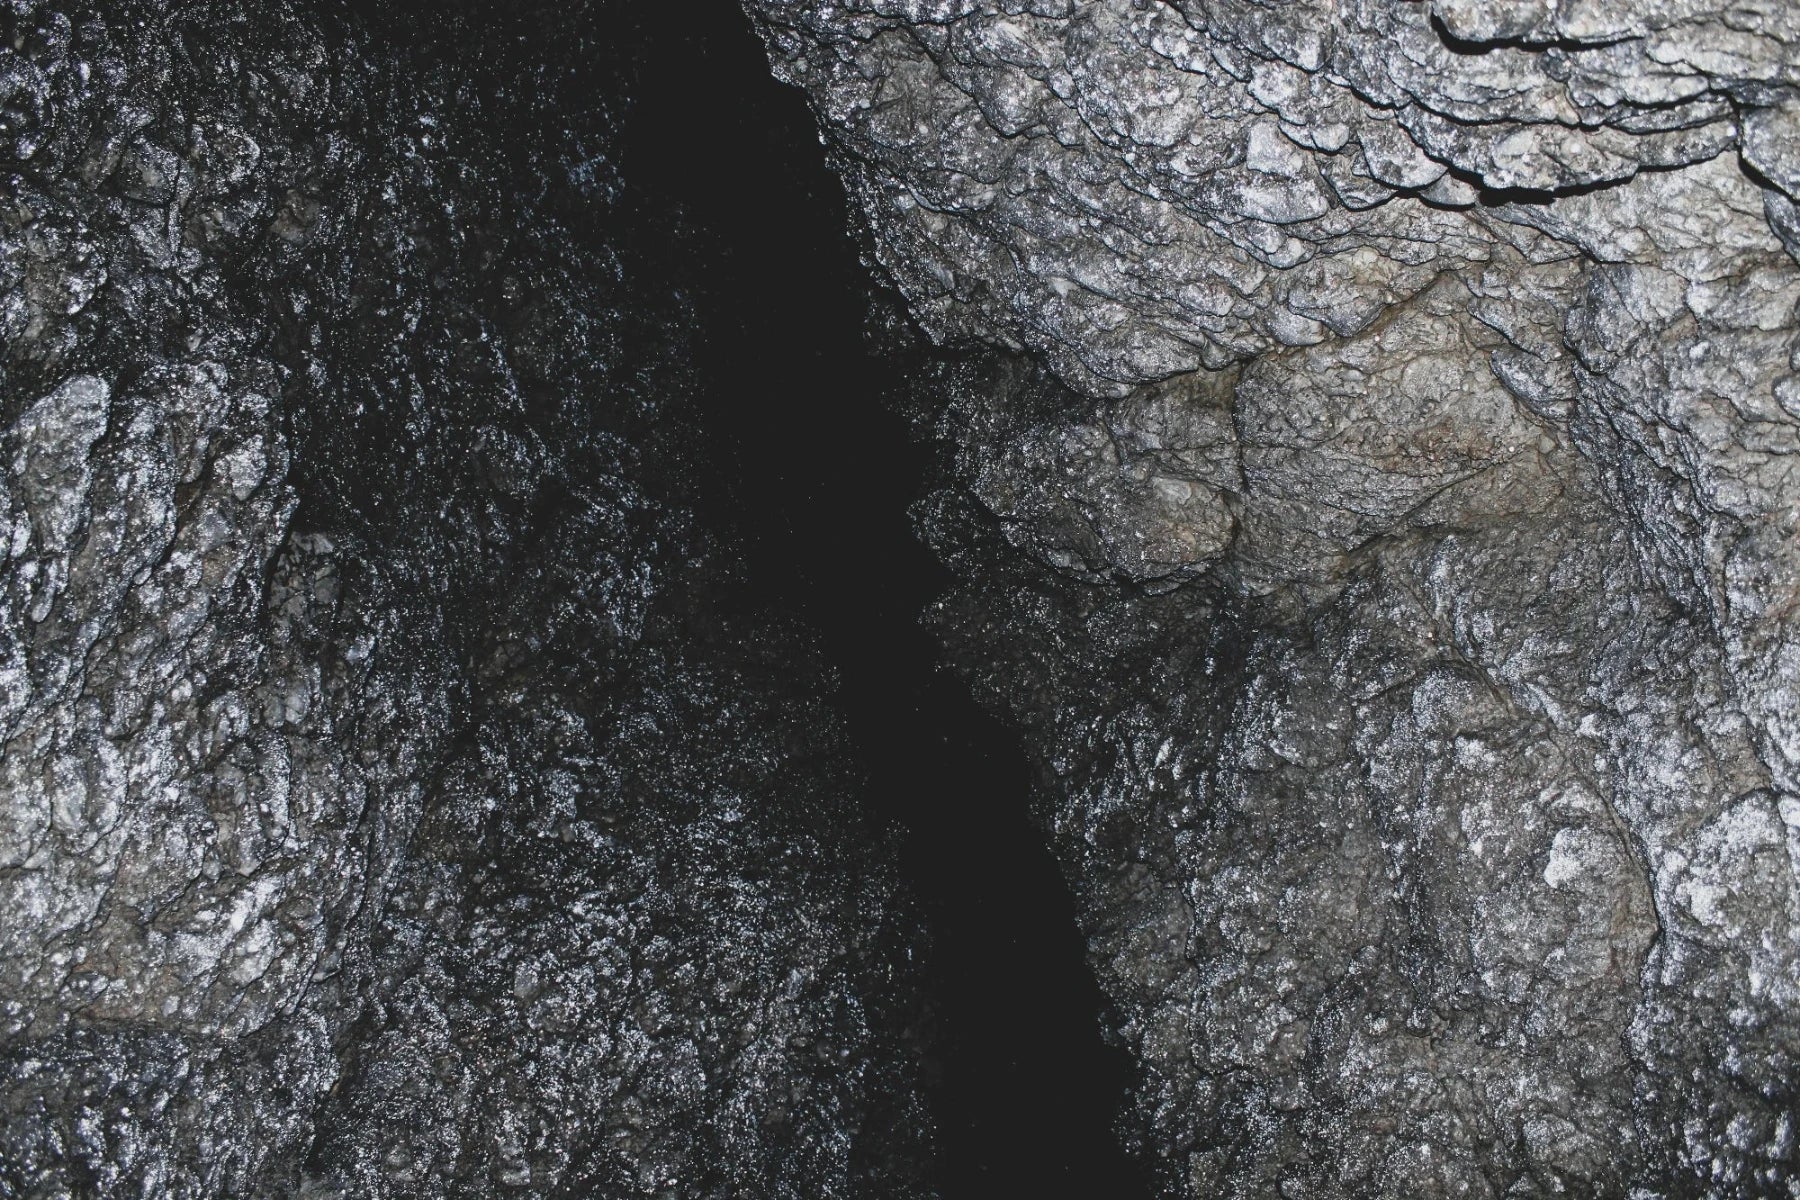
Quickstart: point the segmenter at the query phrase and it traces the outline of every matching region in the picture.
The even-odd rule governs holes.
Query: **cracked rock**
[[[887,834],[868,819],[813,635],[749,602],[739,550],[696,514],[712,469],[695,423],[694,317],[678,286],[633,254],[681,234],[669,219],[621,206],[616,150],[634,52],[618,7],[461,6],[422,28],[288,0],[187,4],[15,2],[0,10],[0,118],[8,183],[0,226],[0,1193],[10,1196],[837,1196],[922,1194],[931,1154],[909,1046],[917,921],[892,874]]]
[[[1018,724],[1039,768],[1040,817],[1078,898],[1093,965],[1140,1071],[1127,1135],[1169,1196],[1784,1196],[1800,1194],[1800,924],[1800,405],[1800,288],[1789,126],[1800,87],[1800,9],[1679,4],[1135,3],[1117,0],[939,5],[748,0],[779,75],[807,90],[855,202],[862,234],[940,352],[921,352],[915,393],[944,448],[944,477],[919,520],[960,580],[933,620],[984,698]]]

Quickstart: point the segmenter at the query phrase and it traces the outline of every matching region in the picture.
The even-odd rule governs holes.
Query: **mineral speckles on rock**
[[[42,818],[17,830],[6,906],[30,918],[8,924],[11,958],[25,968],[5,984],[14,1031],[54,1024],[58,1012],[78,1007],[99,1017],[254,1030],[309,976],[318,948],[276,957],[332,899],[328,891],[287,903],[291,924],[273,911],[294,881],[296,867],[224,851],[235,872],[206,861],[208,792],[224,784],[216,773],[241,756],[261,758],[259,775],[284,770],[280,734],[254,751],[233,748],[251,724],[245,708],[257,691],[293,687],[268,668],[264,649],[233,635],[254,620],[264,566],[285,532],[294,497],[285,484],[285,448],[266,397],[234,387],[217,363],[185,370],[149,369],[119,398],[95,376],[76,376],[27,409],[12,427],[14,500],[29,531],[12,560],[8,627],[22,660],[4,762],[5,792]],[[253,785],[224,808],[234,826],[269,811],[271,793]],[[208,696],[207,679],[234,675],[244,694]],[[312,852],[329,861],[341,852],[328,833]],[[223,847],[249,830],[221,830]],[[218,973],[217,995],[198,980]]]
[[[10,1195],[908,1195],[922,1192],[931,1154],[903,1036],[914,1002],[905,968],[917,930],[869,821],[807,632],[752,611],[734,549],[692,513],[706,442],[693,428],[692,314],[674,284],[628,256],[681,235],[665,215],[622,209],[614,158],[632,51],[623,7],[460,6],[412,30],[309,3],[19,3],[0,12],[0,106],[8,187],[0,233],[0,1192]]]
[[[1800,485],[1798,11],[1792,5],[1034,0],[747,0],[780,73],[811,95],[874,252],[930,335],[998,348],[918,360],[946,456],[920,524],[959,577],[934,620],[984,696],[1019,721],[1040,769],[1042,812],[1139,1075],[1129,1136],[1174,1196],[1800,1195]],[[633,62],[624,7],[456,5],[425,29],[289,1],[12,3],[0,13],[0,111],[9,188],[0,212],[0,905],[0,1190],[27,1195],[923,1194],[928,1143],[907,1045],[915,924],[867,818],[807,634],[742,602],[738,554],[697,515],[710,470],[693,405],[692,306],[643,249],[681,224],[637,204],[615,161]]]
[[[1797,367],[1800,290],[1790,128],[1800,82],[1800,26],[1790,5],[1364,3],[976,3],[934,7],[749,0],[779,74],[808,89],[879,257],[931,336],[1038,352],[1056,378],[1015,361],[940,367],[921,387],[939,397],[949,485],[921,509],[924,528],[962,578],[939,625],[985,695],[1021,722],[1041,765],[1048,827],[1081,901],[1094,961],[1141,1066],[1136,1134],[1171,1193],[1193,1195],[1797,1195],[1800,913],[1792,823],[1800,777]]]

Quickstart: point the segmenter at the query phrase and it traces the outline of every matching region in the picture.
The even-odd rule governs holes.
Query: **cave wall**
[[[1173,1196],[1784,1196],[1800,1186],[1794,1128],[1800,1024],[1800,329],[1795,210],[1800,28],[1792,5],[1358,1],[1283,4],[1053,0],[748,0],[779,76],[807,89],[858,210],[861,236],[945,357],[919,376],[916,403],[944,447],[944,484],[919,508],[919,524],[962,580],[934,621],[987,702],[1017,722],[1040,769],[1041,817],[1079,899],[1093,963],[1140,1069],[1130,1136]]]
[[[682,238],[681,217],[633,201],[617,164],[641,38],[629,5],[466,5],[381,16],[327,3],[20,3],[0,15],[0,97],[9,188],[0,220],[0,554],[0,1194],[12,1196],[829,1196],[922,1194],[931,1159],[910,1037],[918,924],[895,880],[886,832],[869,819],[814,635],[753,599],[732,530],[700,515],[720,472],[695,417],[710,380],[694,367],[692,300],[653,252]]]
[[[1789,4],[1035,0],[745,0],[778,73],[811,99],[871,258],[910,312],[885,329],[942,469],[915,519],[958,580],[928,619],[983,701],[1019,728],[1038,774],[1038,816],[1075,894],[1092,964],[1138,1072],[1124,1139],[1171,1196],[1793,1196],[1800,1014],[1800,268],[1800,18]],[[919,922],[863,790],[816,638],[752,587],[707,409],[693,279],[672,268],[686,218],[635,190],[621,148],[642,66],[642,6],[458,4],[425,12],[317,1],[10,3],[0,15],[0,111],[8,182],[0,240],[0,1193],[27,1196],[393,1195],[826,1196],[932,1194],[932,1130],[920,1096]]]

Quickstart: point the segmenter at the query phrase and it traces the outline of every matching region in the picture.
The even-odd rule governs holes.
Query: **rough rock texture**
[[[1094,964],[1142,1070],[1131,1132],[1172,1196],[1800,1196],[1800,219],[1800,9],[1788,3],[1127,0],[749,0],[779,73],[810,92],[877,255],[933,338],[1001,348],[944,363],[918,383],[948,449],[948,484],[921,509],[921,524],[964,580],[937,620],[990,702],[1017,718],[1042,769],[1044,820],[1080,899]]]
[[[244,0],[204,5],[12,1],[0,9],[0,345],[0,1194],[11,1196],[831,1196],[916,1194],[929,1157],[905,1042],[913,923],[870,824],[808,634],[749,606],[732,544],[694,515],[713,474],[694,424],[689,312],[675,283],[631,256],[672,229],[626,201],[612,158],[631,71],[630,25],[614,5],[458,5],[373,26],[333,5]]]

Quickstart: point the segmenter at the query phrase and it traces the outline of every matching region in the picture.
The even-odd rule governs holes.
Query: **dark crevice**
[[[1477,57],[1499,50],[1516,50],[1528,52],[1560,51],[1566,53],[1576,53],[1602,50],[1628,41],[1643,40],[1636,35],[1626,34],[1600,40],[1586,41],[1563,37],[1537,38],[1522,36],[1470,39],[1461,37],[1452,32],[1438,14],[1434,13],[1429,18],[1432,28],[1445,48],[1460,56]]]
[[[710,433],[721,472],[695,500],[744,535],[758,598],[818,628],[842,681],[841,708],[868,770],[870,804],[903,830],[903,868],[929,923],[929,1054],[946,1196],[1143,1195],[1147,1188],[1121,1150],[1115,1128],[1129,1076],[1127,1058],[1101,1040],[1102,997],[1086,963],[1071,898],[1028,810],[1029,773],[1015,735],[978,709],[962,683],[940,669],[941,652],[918,618],[951,580],[915,535],[906,516],[930,469],[931,451],[910,441],[903,417],[882,402],[897,370],[865,349],[864,322],[871,284],[848,234],[845,201],[801,94],[774,81],[748,21],[730,0],[640,8],[642,58],[620,162],[627,204],[679,215],[690,241],[636,251],[686,286],[698,312],[703,376],[711,382]]]
[[[1583,196],[1624,185],[1637,175],[1670,168],[1639,165],[1630,176],[1551,188],[1507,187],[1494,187],[1482,182],[1479,176],[1462,170],[1453,170],[1451,174],[1462,181],[1472,183],[1479,189],[1477,201],[1484,209],[1512,205],[1545,207],[1560,199]]]

